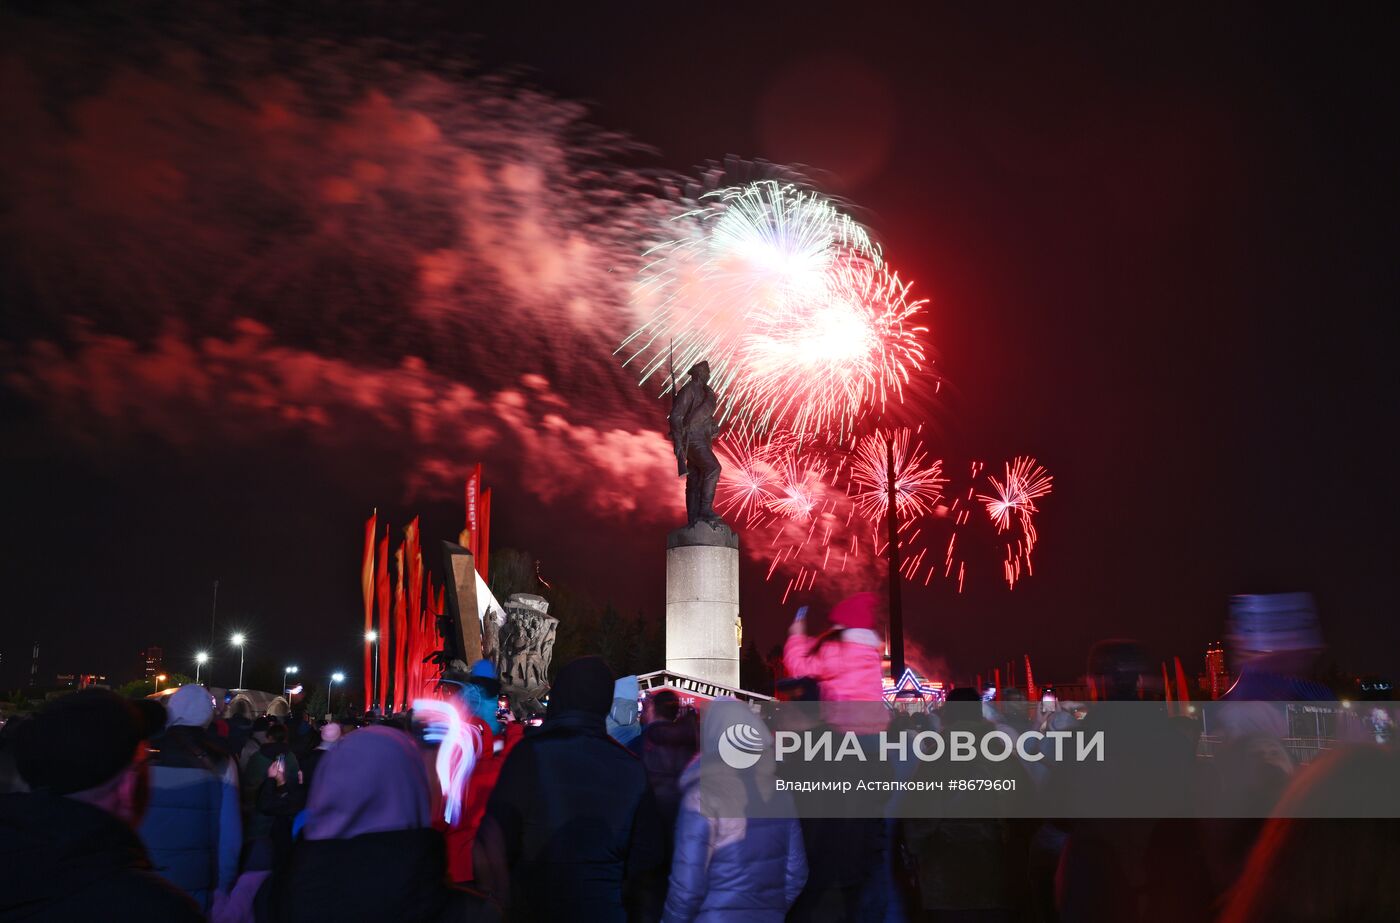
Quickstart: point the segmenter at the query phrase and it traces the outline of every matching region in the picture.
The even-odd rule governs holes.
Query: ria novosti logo
[[[765,746],[764,736],[753,726],[741,722],[728,727],[719,738],[717,746],[720,757],[725,764],[734,769],[747,769],[756,764],[761,756]]]

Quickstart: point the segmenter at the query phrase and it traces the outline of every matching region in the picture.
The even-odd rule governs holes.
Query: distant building
[[[141,678],[147,681],[154,681],[154,677],[163,671],[163,649],[158,646],[151,646],[141,652],[142,664]]]
[[[108,688],[108,676],[92,673],[79,673],[77,674],[57,674],[56,679],[56,684],[61,687],[83,689],[92,687],[101,688]]]
[[[1202,693],[1208,695],[1213,700],[1218,699],[1233,685],[1227,666],[1225,649],[1221,642],[1217,641],[1208,645],[1205,656],[1206,673],[1197,679]]]

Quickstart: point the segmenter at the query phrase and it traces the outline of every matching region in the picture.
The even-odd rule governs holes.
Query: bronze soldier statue
[[[708,385],[710,370],[707,362],[701,360],[689,369],[687,382],[675,393],[669,417],[669,428],[678,465],[678,475],[687,476],[686,499],[688,523],[691,527],[701,520],[714,527],[726,525],[712,507],[721,466],[713,451],[711,443],[719,428],[715,418],[718,401],[715,391]]]

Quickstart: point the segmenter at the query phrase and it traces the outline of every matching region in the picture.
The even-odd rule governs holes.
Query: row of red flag
[[[381,713],[391,708],[402,711],[414,698],[429,696],[436,682],[436,668],[424,662],[439,646],[436,617],[444,612],[445,592],[424,564],[419,517],[415,517],[405,528],[403,538],[393,553],[390,568],[390,526],[385,522],[381,535],[377,509],[365,523],[361,577],[364,606],[364,651],[363,666],[365,710],[377,705]],[[481,491],[481,467],[478,463],[466,483],[466,525],[458,542],[473,553],[477,571],[484,579],[487,574],[489,534],[490,490]]]

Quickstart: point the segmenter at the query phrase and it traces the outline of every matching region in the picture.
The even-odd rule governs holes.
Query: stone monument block
[[[508,696],[513,711],[519,716],[545,711],[542,700],[549,688],[547,677],[558,621],[547,614],[548,602],[538,595],[518,593],[513,595],[505,602],[506,618],[495,641],[496,664],[503,693]]]
[[[725,524],[712,525],[702,521],[693,526],[672,531],[667,538],[666,587],[666,670],[734,688],[739,685],[739,540],[737,534]]]

